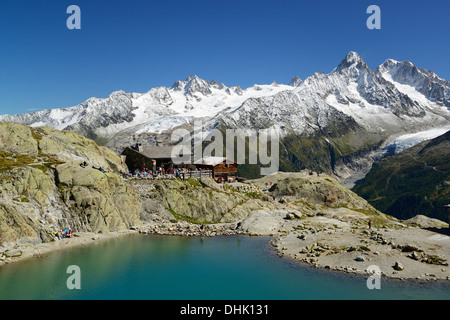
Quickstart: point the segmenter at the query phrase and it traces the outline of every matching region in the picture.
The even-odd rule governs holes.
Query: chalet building
[[[212,176],[215,180],[220,182],[223,181],[236,180],[238,176],[237,174],[239,163],[229,160],[227,164],[227,158],[221,157],[207,157],[201,159],[194,162],[195,168],[201,169],[212,170]]]
[[[174,168],[179,166],[173,164],[172,157],[172,150],[173,146],[163,146],[159,145],[153,146],[143,146],[139,144],[135,144],[137,145],[125,148],[121,154],[122,159],[126,163],[128,167],[131,172],[135,171],[136,169],[141,170],[145,168],[149,170],[155,171],[160,168],[164,168],[166,170]]]

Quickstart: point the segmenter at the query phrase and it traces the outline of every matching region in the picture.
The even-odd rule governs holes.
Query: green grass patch
[[[26,197],[17,197],[13,199],[14,201],[18,202],[27,203],[31,201]]]
[[[0,151],[0,173],[5,172],[17,167],[22,167],[35,162],[35,159],[27,155],[25,155],[10,153],[4,151]]]
[[[41,141],[44,135],[43,131],[37,128],[30,128],[32,137],[37,141]]]
[[[184,181],[186,181],[191,185],[195,187],[203,187],[203,186],[198,179],[190,178],[189,178]]]
[[[198,220],[193,219],[189,217],[184,216],[177,213],[172,209],[171,208],[167,208],[168,211],[178,220],[184,220],[191,223],[198,224],[206,224],[206,223],[198,221]]]

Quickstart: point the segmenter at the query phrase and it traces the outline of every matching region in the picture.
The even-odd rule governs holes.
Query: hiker
[[[309,170],[309,175],[313,175],[313,174],[312,170]]]
[[[83,168],[87,167],[87,164],[85,160],[84,162],[79,165]]]
[[[369,229],[371,229],[372,223],[372,222],[370,219],[368,223]]]

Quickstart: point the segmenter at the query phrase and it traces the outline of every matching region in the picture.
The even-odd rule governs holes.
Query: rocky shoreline
[[[45,243],[17,245],[10,248],[3,248],[0,252],[0,266],[36,258],[41,258],[51,253],[81,246],[90,245],[98,242],[132,234],[139,234],[133,230],[123,230],[125,231],[103,233],[83,232],[77,232],[73,238],[64,238],[60,240],[51,241]]]
[[[210,224],[203,225],[178,222],[180,223],[158,224],[152,224],[134,228],[137,231],[141,234],[154,234],[159,235],[182,236],[188,237],[195,236],[211,237],[218,236],[246,235],[244,231],[240,227],[239,229],[239,224],[231,223],[233,224],[218,224],[220,225]]]
[[[446,230],[439,230],[443,233],[417,228],[406,227],[401,229],[393,229],[371,230],[366,229],[346,230],[335,230],[327,229],[315,232],[297,232],[283,233],[270,241],[279,256],[293,259],[317,268],[355,274],[368,275],[372,266],[376,266],[381,271],[381,275],[388,278],[403,280],[409,279],[422,280],[450,280],[450,274],[446,257],[448,256],[450,236],[443,234]]]
[[[194,237],[232,236],[236,235],[249,236],[271,236],[269,243],[273,248],[280,258],[293,260],[321,269],[351,274],[370,275],[367,268],[373,265],[379,266],[382,277],[401,280],[450,280],[447,261],[443,257],[448,251],[448,246],[437,246],[438,243],[445,244],[450,240],[450,236],[419,228],[407,227],[397,230],[392,229],[376,230],[363,229],[347,230],[323,227],[298,229],[291,227],[293,220],[286,220],[286,224],[282,225],[278,231],[270,233],[266,232],[248,231],[243,228],[245,222],[201,225],[183,221],[175,223],[168,222],[164,224],[156,223],[135,227],[130,230],[101,234],[89,232],[77,233],[75,237],[36,245],[20,246],[0,253],[0,266],[32,258],[38,258],[43,257],[52,252],[76,247],[131,234]],[[406,240],[415,240],[406,244]],[[417,245],[418,241],[422,246]],[[440,231],[445,233],[445,229]]]

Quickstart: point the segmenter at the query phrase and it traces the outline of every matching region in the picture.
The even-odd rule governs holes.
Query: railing
[[[144,174],[142,173],[130,175],[126,175],[122,176],[125,178],[144,179],[172,179],[179,178],[183,180],[189,178],[191,178],[212,177],[212,170],[200,170],[196,171],[183,171],[178,173],[178,177],[175,173],[164,173],[150,174],[146,173]]]
[[[212,170],[200,170],[198,171],[192,171],[186,172],[184,173],[185,177],[186,178],[211,177],[212,175]]]

